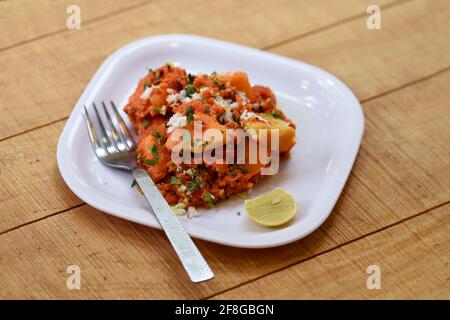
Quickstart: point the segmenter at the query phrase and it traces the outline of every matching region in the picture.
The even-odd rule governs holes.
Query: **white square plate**
[[[230,199],[209,210],[199,210],[200,217],[190,218],[180,217],[189,234],[194,237],[231,246],[250,248],[261,248],[283,245],[306,236],[320,226],[329,215],[342,190],[351,169],[359,147],[364,128],[364,120],[361,106],[350,90],[340,81],[325,71],[303,63],[266,52],[238,45],[202,37],[186,35],[164,35],[135,41],[123,47],[107,58],[88,85],[75,106],[60,138],[57,153],[58,166],[65,181],[74,193],[88,204],[102,211],[125,219],[156,228],[161,228],[145,199],[129,186],[133,177],[128,173],[106,167],[98,161],[92,149],[82,115],[82,106],[96,102],[113,100],[122,108],[135,88],[139,79],[146,75],[146,67],[157,67],[169,61],[175,62],[192,73],[201,72],[205,73],[241,70],[247,72],[252,83],[268,86],[275,92],[280,108],[297,124],[297,143],[291,151],[290,158],[280,164],[278,175],[266,177],[256,185],[250,196],[255,196],[276,187],[281,187],[289,191],[296,199],[299,210],[294,220],[285,227],[267,228],[257,225],[246,217],[242,200]]]

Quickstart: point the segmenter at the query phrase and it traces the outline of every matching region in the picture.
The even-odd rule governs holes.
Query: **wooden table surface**
[[[0,298],[173,298],[188,299],[288,298],[450,298],[450,4],[448,0],[377,0],[381,10],[381,30],[369,30],[366,25],[368,15],[366,10],[373,0],[319,1],[271,0],[260,1],[152,0],[77,0],[81,10],[81,30],[66,29],[66,7],[74,1],[17,0],[0,2]],[[345,188],[330,217],[316,232],[304,239],[276,249],[250,250],[233,248],[196,240],[197,245],[217,275],[212,281],[194,285],[189,281],[162,232],[106,215],[85,204],[68,189],[58,171],[55,154],[58,138],[71,110],[85,87],[103,60],[116,49],[137,38],[164,33],[188,33],[208,36],[258,48],[317,65],[341,78],[354,92],[364,108],[366,127],[360,151]],[[81,270],[81,290],[69,290],[66,286],[68,265],[78,265]],[[379,266],[381,273],[381,289],[367,289],[367,268],[370,264]]]

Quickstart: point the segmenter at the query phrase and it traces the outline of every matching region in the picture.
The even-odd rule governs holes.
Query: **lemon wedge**
[[[277,188],[253,199],[249,199],[244,202],[246,213],[250,219],[262,225],[269,227],[274,227],[282,225],[291,220],[295,215],[297,211],[297,205],[295,199],[285,190],[281,188]]]

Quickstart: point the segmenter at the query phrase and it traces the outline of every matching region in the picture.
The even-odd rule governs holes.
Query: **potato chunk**
[[[218,74],[218,76],[219,80],[223,83],[228,83],[228,82],[233,86],[237,88],[237,90],[245,92],[248,98],[252,100],[254,96],[254,94],[248,78],[247,74],[243,72],[231,72],[229,73],[224,73]]]
[[[244,130],[247,131],[253,128],[258,134],[260,129],[279,129],[279,152],[287,152],[294,146],[295,142],[295,129],[290,126],[288,122],[282,120],[274,117],[271,115],[262,113],[258,113],[257,116],[262,117],[265,121],[254,118],[247,119],[245,120],[241,120],[241,124]]]

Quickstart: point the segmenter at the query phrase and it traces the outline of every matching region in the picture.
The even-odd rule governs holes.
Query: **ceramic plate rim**
[[[355,123],[357,136],[352,140],[348,147],[353,153],[347,156],[346,167],[340,170],[345,172],[335,184],[334,196],[327,204],[322,215],[317,219],[313,225],[306,230],[300,230],[296,235],[270,242],[240,241],[233,241],[229,239],[220,239],[205,235],[192,233],[187,226],[189,234],[196,238],[229,246],[248,248],[264,248],[280,246],[290,243],[305,237],[317,229],[330,215],[344,187],[350,173],[359,150],[364,131],[364,115],[360,104],[350,89],[341,81],[329,73],[317,67],[292,59],[268,52],[232,43],[201,36],[181,34],[168,34],[146,37],[129,43],[112,53],[100,66],[81,95],[72,111],[60,137],[57,148],[57,163],[61,174],[68,187],[82,200],[91,206],[103,212],[137,223],[160,229],[160,225],[150,225],[139,220],[124,216],[112,210],[110,205],[102,201],[93,201],[74,180],[73,173],[65,159],[66,144],[69,132],[73,126],[76,116],[81,113],[86,98],[100,80],[105,71],[115,60],[120,59],[120,55],[125,51],[150,42],[154,43],[172,41],[207,42],[212,45],[220,47],[224,46],[233,48],[240,53],[244,52],[270,59],[275,62],[287,64],[294,64],[313,73],[318,73],[333,80],[353,104],[355,108],[357,122]],[[118,211],[128,208],[125,206],[121,206]]]

